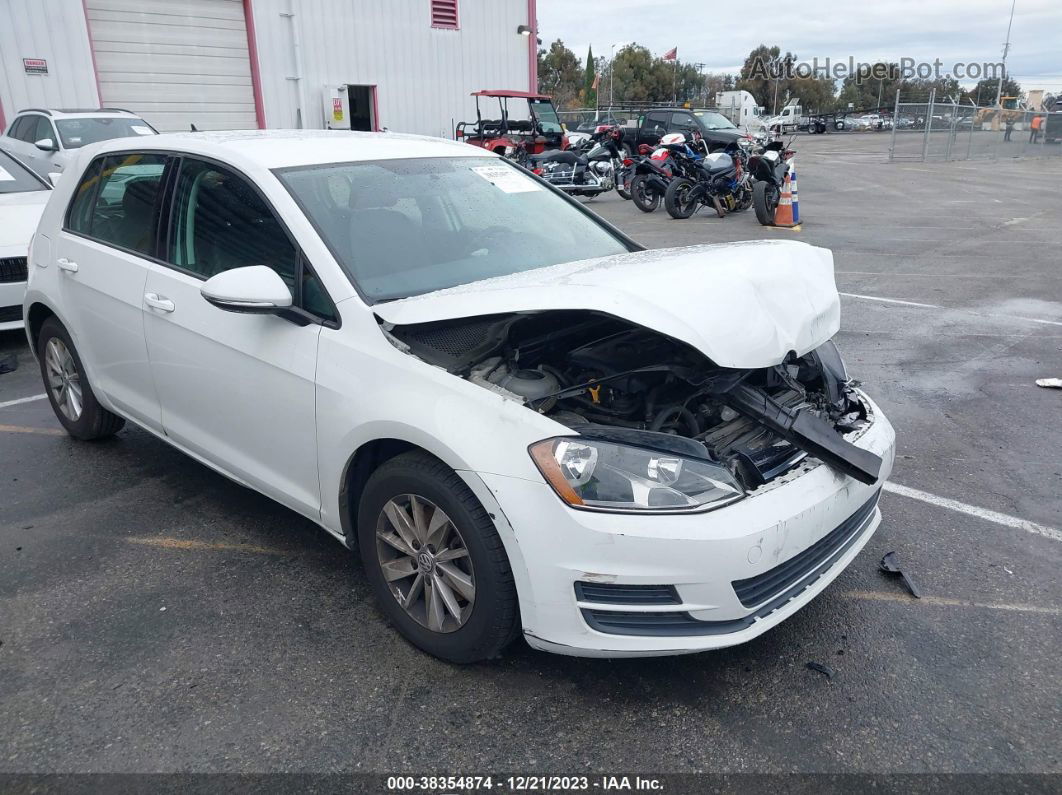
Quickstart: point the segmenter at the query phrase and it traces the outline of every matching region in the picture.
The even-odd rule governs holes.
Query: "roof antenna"
[[[191,124],[190,125],[190,131],[193,132],[198,132],[198,130],[195,124],[193,123]]]

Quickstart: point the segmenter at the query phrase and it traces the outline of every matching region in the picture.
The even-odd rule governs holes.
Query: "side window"
[[[687,113],[672,113],[671,129],[676,132],[688,133],[698,129],[698,125],[691,115]]]
[[[300,255],[281,224],[267,204],[245,178],[221,166],[187,157],[182,163],[173,202],[173,220],[167,260],[174,265],[205,279],[234,268],[264,265],[276,271],[292,292],[296,305],[327,319],[334,319],[335,314],[330,301],[314,275],[303,263]]]
[[[97,158],[91,164],[83,176],[75,192],[67,213],[65,226],[68,230],[85,235],[91,235],[91,225],[96,194],[103,158]]]
[[[21,117],[17,119],[12,128],[10,136],[23,141],[31,141],[32,136],[36,129],[38,116],[35,114]]]
[[[51,139],[58,147],[58,142],[54,131],[48,119],[42,116],[38,116],[36,128],[30,138],[30,142],[34,143],[44,138]]]
[[[68,216],[68,225],[70,229],[102,242],[147,255],[154,255],[158,210],[158,200],[166,159],[164,155],[124,154],[100,158],[86,173],[76,194]]]
[[[647,114],[644,126],[645,133],[657,136],[661,136],[666,133],[667,128],[668,114],[656,112]]]

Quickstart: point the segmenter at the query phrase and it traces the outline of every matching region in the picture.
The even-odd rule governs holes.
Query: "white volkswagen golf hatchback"
[[[466,662],[493,657],[520,633],[536,648],[568,654],[612,657],[693,652],[746,642],[787,618],[825,588],[855,557],[879,524],[878,495],[893,462],[894,432],[879,408],[850,380],[832,339],[840,324],[831,253],[797,242],[754,242],[647,251],[583,207],[510,163],[466,144],[398,135],[270,131],[163,136],[106,142],[83,152],[50,200],[33,243],[24,315],[55,415],[74,438],[89,440],[111,435],[131,420],[208,466],[315,521],[361,557],[384,615],[415,645],[444,659]]]

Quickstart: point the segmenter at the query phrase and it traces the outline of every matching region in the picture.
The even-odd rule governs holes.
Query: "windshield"
[[[24,167],[7,153],[0,150],[0,194],[47,190],[46,185],[30,171]]]
[[[720,113],[716,111],[695,111],[694,114],[699,119],[706,130],[713,130],[736,129],[734,124],[728,119]]]
[[[529,100],[529,105],[543,133],[558,133],[562,132],[561,122],[553,105],[550,100]]]
[[[64,148],[75,149],[95,142],[124,137],[134,137],[140,135],[153,135],[158,133],[149,125],[139,118],[75,118],[56,121],[56,126]]]
[[[628,252],[628,245],[578,208],[508,162],[496,157],[451,157],[347,163],[281,169],[276,172],[363,295],[372,302],[402,298],[490,278],[572,261]]]

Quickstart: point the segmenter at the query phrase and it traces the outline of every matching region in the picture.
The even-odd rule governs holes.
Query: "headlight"
[[[673,512],[707,510],[723,506],[745,497],[744,490],[728,469],[721,465],[670,453],[576,437],[561,437],[542,441],[530,446],[529,452],[540,471],[561,499],[572,507],[595,510],[618,511]]]

